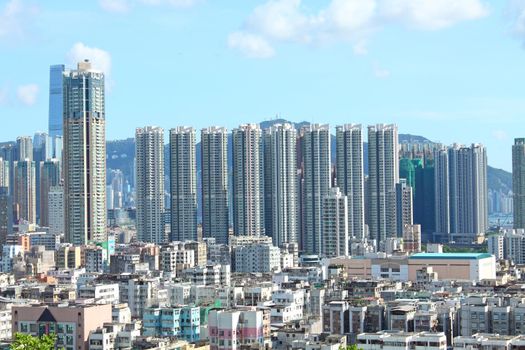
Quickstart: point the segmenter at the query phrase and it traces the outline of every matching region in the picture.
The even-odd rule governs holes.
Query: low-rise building
[[[57,304],[59,305],[21,306],[12,306],[12,334],[19,332],[34,335],[49,334],[53,333],[57,335],[57,346],[72,350],[90,350],[88,340],[90,333],[98,328],[103,327],[104,323],[111,323],[111,305],[107,304],[96,305],[90,304],[79,304],[65,305]]]

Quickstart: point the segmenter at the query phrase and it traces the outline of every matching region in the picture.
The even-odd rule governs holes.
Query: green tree
[[[351,344],[353,345],[349,345],[345,347],[343,346],[340,347],[339,350],[363,350],[359,348],[358,347],[356,344]]]
[[[16,333],[15,338],[10,348],[12,350],[55,350],[56,334],[51,334],[47,335],[45,334],[40,337],[22,333]]]

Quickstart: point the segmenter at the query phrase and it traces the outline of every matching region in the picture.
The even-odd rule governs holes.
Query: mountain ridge
[[[107,141],[107,165],[108,169],[120,169],[129,177],[133,175],[134,169],[133,159],[135,152],[135,148],[134,137],[120,140],[111,140]],[[505,170],[492,167],[488,164],[487,169],[487,175],[488,189],[492,191],[497,191],[508,192],[512,190],[512,174]],[[269,120],[259,123],[262,129],[268,128],[275,124],[290,123],[298,130],[302,127],[312,124],[306,121],[298,122],[290,122],[285,119],[279,118],[280,119]],[[409,134],[399,134],[399,143],[418,143],[433,142],[424,136]],[[169,148],[165,144],[165,173],[168,178],[169,175]],[[200,142],[196,144],[197,172],[200,173],[200,160],[201,152]],[[364,150],[364,167],[365,173],[368,173],[367,151],[367,144],[365,141]],[[335,137],[331,137],[331,155],[332,161],[335,161]],[[228,156],[229,164],[231,164],[231,153],[228,149]],[[231,144],[231,132],[228,137],[228,143]],[[167,191],[170,188],[166,187]]]

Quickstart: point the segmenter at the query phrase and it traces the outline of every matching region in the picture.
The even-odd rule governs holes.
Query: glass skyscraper
[[[49,103],[49,136],[53,138],[57,136],[63,136],[63,76],[65,69],[65,65],[52,65],[50,68],[50,80]]]

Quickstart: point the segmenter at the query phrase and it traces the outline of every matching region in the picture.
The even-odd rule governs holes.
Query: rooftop
[[[472,260],[478,260],[488,258],[492,256],[491,254],[487,253],[417,253],[410,256],[409,259],[449,259]]]

